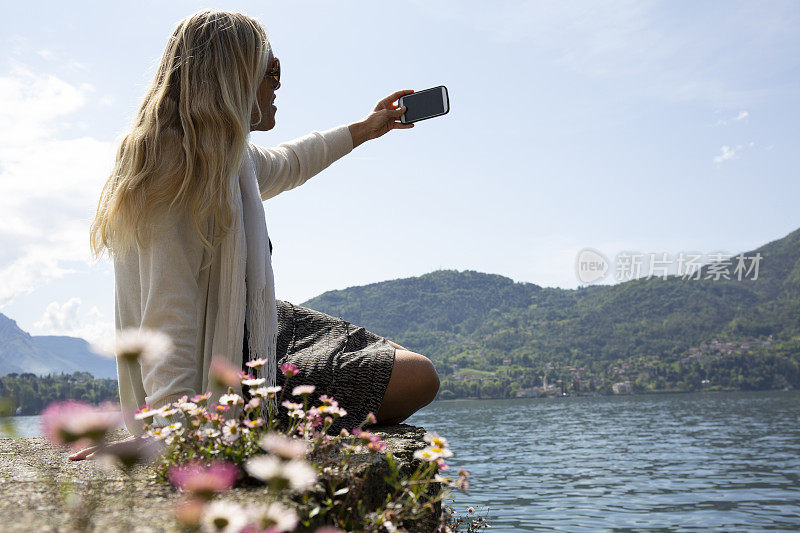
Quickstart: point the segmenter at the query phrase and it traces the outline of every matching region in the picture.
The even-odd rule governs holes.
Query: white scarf
[[[278,325],[273,272],[270,255],[267,250],[268,235],[263,204],[260,196],[256,176],[250,156],[246,154],[239,180],[242,199],[242,207],[246,245],[246,265],[247,311],[246,320],[248,335],[249,361],[259,358],[266,358],[268,362],[258,370],[256,377],[266,378],[266,386],[276,386],[277,358],[276,349]],[[271,407],[277,409],[275,397],[270,402]]]

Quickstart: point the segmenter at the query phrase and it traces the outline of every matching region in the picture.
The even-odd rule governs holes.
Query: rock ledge
[[[3,531],[74,531],[77,524],[70,523],[61,503],[59,493],[60,487],[75,482],[83,491],[90,486],[101,497],[95,500],[87,499],[75,503],[86,510],[96,506],[92,514],[93,530],[98,531],[128,531],[155,532],[178,531],[172,520],[172,506],[181,497],[177,491],[152,479],[152,470],[141,468],[134,476],[134,489],[132,495],[126,492],[123,473],[105,469],[95,461],[69,461],[64,451],[54,448],[42,437],[19,439],[0,439],[0,486],[3,496],[0,500],[0,523]],[[418,465],[412,454],[427,444],[423,440],[424,428],[403,424],[371,428],[387,442],[387,449],[397,460],[401,473],[410,474]],[[370,467],[366,483],[369,497],[365,503],[371,507],[385,499],[386,489],[383,477],[389,466],[378,456]],[[264,497],[264,489],[260,487],[241,487],[228,493],[225,498],[244,503],[251,503]],[[127,509],[130,496],[133,500],[132,521]],[[426,524],[419,524],[417,531],[425,531],[431,528]]]

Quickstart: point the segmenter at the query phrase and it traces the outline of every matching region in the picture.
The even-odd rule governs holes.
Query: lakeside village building
[[[562,380],[558,380],[556,384],[548,384],[545,376],[543,376],[541,387],[533,387],[520,389],[517,393],[515,397],[524,398],[533,398],[543,396],[558,396],[565,395],[564,384]],[[613,383],[612,390],[614,394],[631,394],[633,391],[630,381],[626,380],[621,382]],[[588,380],[586,385],[588,388]]]

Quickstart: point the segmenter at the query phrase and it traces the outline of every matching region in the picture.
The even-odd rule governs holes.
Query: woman
[[[275,299],[269,240],[261,201],[298,186],[364,142],[381,136],[391,130],[413,127],[398,122],[404,110],[394,104],[400,96],[414,91],[398,91],[379,101],[374,110],[361,121],[309,134],[271,149],[248,142],[249,131],[266,131],[275,127],[275,92],[280,86],[280,67],[261,24],[239,13],[203,10],[181,21],[168,42],[153,83],[146,94],[132,128],[119,145],[115,167],[104,188],[90,233],[95,256],[109,250],[115,263],[116,328],[155,328],[169,335],[175,347],[165,359],[132,361],[117,360],[120,396],[126,427],[134,436],[142,432],[141,423],[133,419],[133,411],[145,403],[157,407],[210,389],[209,368],[212,356],[222,356],[239,367],[249,359],[268,358],[263,376],[269,383],[284,383],[277,366],[293,361],[301,370],[288,386],[306,383],[316,384],[315,396],[330,394],[353,415],[339,419],[344,428],[358,426],[369,408],[375,412],[379,424],[398,423],[432,400],[438,390],[439,379],[429,359],[341,319]],[[73,454],[70,459],[91,458],[92,448]]]

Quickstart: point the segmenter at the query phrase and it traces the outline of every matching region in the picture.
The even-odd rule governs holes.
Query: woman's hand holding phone
[[[393,129],[407,129],[413,127],[414,123],[408,124],[404,124],[400,122],[400,118],[405,111],[405,107],[398,107],[395,103],[400,97],[415,92],[412,90],[400,90],[380,100],[376,105],[373,111],[361,121],[348,125],[353,139],[353,144],[354,148],[366,141],[378,138]]]

